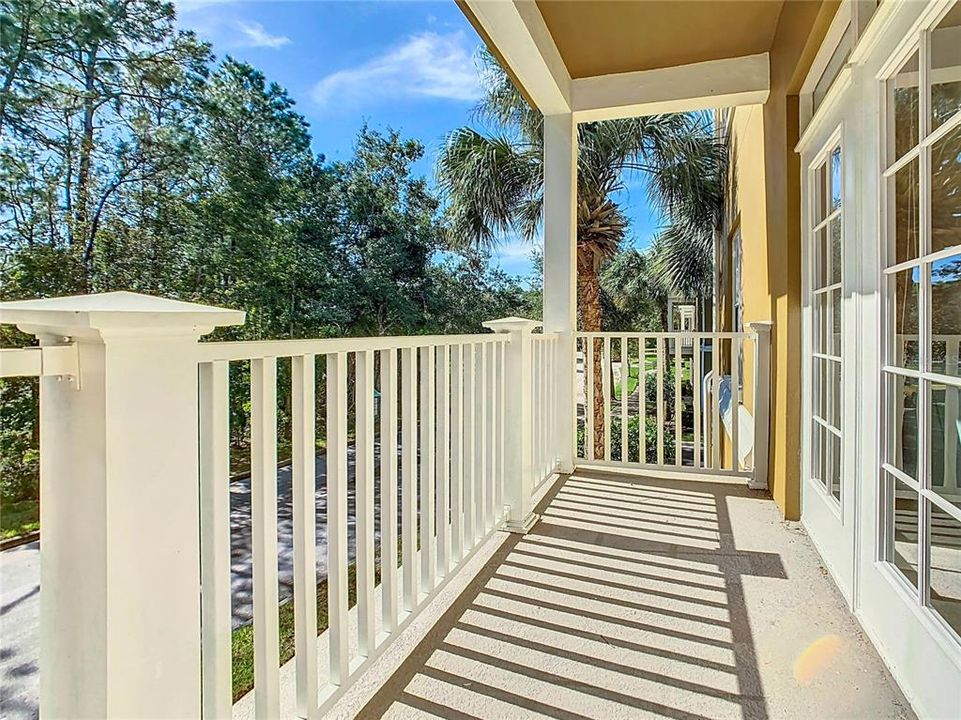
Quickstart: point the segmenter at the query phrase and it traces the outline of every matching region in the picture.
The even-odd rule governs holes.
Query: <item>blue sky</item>
[[[418,138],[426,146],[426,155],[415,170],[432,179],[434,160],[447,132],[471,122],[471,112],[480,96],[474,56],[482,42],[452,0],[434,2],[353,0],[312,2],[307,0],[284,1],[178,0],[178,23],[211,43],[218,57],[229,54],[262,70],[269,79],[285,87],[310,124],[314,150],[332,160],[349,159],[355,134],[364,122],[377,129],[395,128],[405,136]],[[658,219],[649,207],[641,180],[634,180],[621,199],[631,219],[631,236],[639,248],[648,245]],[[526,275],[531,271],[531,245],[509,240],[496,252],[496,259],[507,273]]]

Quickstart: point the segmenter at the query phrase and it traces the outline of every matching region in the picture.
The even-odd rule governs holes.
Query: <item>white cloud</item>
[[[312,97],[319,105],[350,103],[356,105],[406,97],[427,97],[463,101],[474,101],[480,98],[481,91],[472,55],[473,48],[464,32],[456,32],[444,35],[431,32],[426,32],[410,37],[402,44],[353,68],[337,71],[321,79],[313,88]]]
[[[278,48],[291,43],[290,38],[280,35],[270,35],[260,23],[241,21],[237,21],[237,27],[241,32],[245,38],[243,45],[247,47],[255,47]]]
[[[505,260],[529,259],[534,251],[540,249],[540,238],[536,238],[533,242],[528,241],[517,238],[512,238],[495,247],[493,253],[498,259]]]

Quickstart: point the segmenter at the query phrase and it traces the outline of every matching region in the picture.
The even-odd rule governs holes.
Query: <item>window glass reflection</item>
[[[897,366],[910,369],[918,369],[918,310],[920,269],[916,267],[894,273],[888,281],[894,285],[892,296],[893,300],[890,307],[889,326],[893,332],[894,342],[892,362]]]
[[[894,232],[895,250],[892,264],[899,264],[918,257],[920,238],[919,211],[919,164],[917,160],[913,160],[904,167],[898,170],[889,184],[894,200]]]
[[[961,245],[961,125],[950,131],[945,137],[932,145],[931,152],[931,193],[932,227],[931,239],[933,252]]]
[[[918,144],[919,140],[919,116],[918,89],[919,69],[918,54],[916,51],[902,67],[894,78],[890,82],[890,94],[894,116],[894,143],[895,159],[898,159]]]
[[[930,588],[931,606],[957,633],[961,634],[961,523],[940,508],[932,504],[930,534],[931,559],[930,578]]]
[[[961,37],[961,4],[956,4],[941,21],[931,34],[931,122],[932,130],[937,129],[955,113],[961,110]]]

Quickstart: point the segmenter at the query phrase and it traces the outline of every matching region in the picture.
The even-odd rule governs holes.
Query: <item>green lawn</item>
[[[639,382],[639,368],[636,363],[630,365],[629,369],[627,393],[629,396],[635,392]],[[614,398],[619,400],[621,396],[621,382],[616,382],[613,391]]]
[[[235,629],[232,634],[232,685],[234,702],[254,688],[254,666],[253,625],[249,624]],[[292,599],[278,607],[280,658],[281,666],[295,656],[295,611],[294,600]],[[328,629],[328,586],[326,578],[317,587],[316,602],[318,635]],[[356,562],[350,562],[347,571],[348,593],[348,608],[352,608],[356,603]],[[377,551],[374,561],[374,583],[380,583],[380,559]],[[398,557],[400,554],[400,543],[398,543]]]
[[[5,539],[19,536],[39,529],[39,501],[31,499],[17,502],[4,502],[0,511],[0,538]]]

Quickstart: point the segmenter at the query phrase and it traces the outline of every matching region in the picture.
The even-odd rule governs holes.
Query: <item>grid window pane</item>
[[[814,358],[815,384],[815,400],[813,410],[816,415],[834,427],[840,430],[840,390],[841,368],[838,362],[821,358]]]
[[[828,431],[825,436],[828,438],[829,476],[830,487],[832,495],[840,502],[841,478],[841,444],[840,437],[836,434]]]
[[[841,182],[841,153],[840,148],[835,148],[830,157],[830,163],[831,207],[832,211],[838,209],[841,204],[842,191]]]
[[[961,126],[957,126],[931,147],[931,201],[932,217],[931,240],[933,253],[948,247],[961,246]]]
[[[920,270],[916,267],[891,274],[889,282],[892,286],[889,325],[894,339],[893,356],[890,360],[891,364],[910,369],[918,369],[918,310]]]
[[[895,247],[893,264],[900,264],[918,257],[920,241],[919,210],[919,164],[916,158],[897,171],[889,182],[895,205],[894,234]]]
[[[841,251],[841,217],[836,217],[829,224],[829,236],[831,259],[831,284],[841,283],[842,262]]]
[[[952,387],[938,384],[932,386],[930,405],[930,421],[931,433],[928,443],[930,482],[931,489],[961,509],[961,471],[961,416],[959,416],[959,389]]]
[[[828,319],[829,301],[829,293],[821,293],[814,296],[813,301],[814,309],[813,326],[813,342],[814,352],[825,354],[829,353],[828,331],[829,327]]]
[[[817,224],[823,221],[829,213],[830,183],[826,164],[821,164],[815,172],[815,202],[814,223]]]
[[[961,64],[961,4],[956,4],[932,32],[930,45],[931,51],[931,122],[932,130],[937,129],[955,113],[961,110],[961,75],[957,72]]]
[[[898,159],[918,144],[919,140],[919,118],[918,89],[919,67],[918,54],[916,51],[902,67],[897,74],[890,82],[891,102],[894,114],[894,141],[895,159]]]
[[[917,493],[900,481],[889,476],[889,487],[893,492],[893,502],[888,505],[894,511],[889,518],[890,533],[889,537],[891,554],[888,558],[913,587],[917,588],[918,566],[918,512],[919,502]]]
[[[900,470],[910,477],[917,479],[918,395],[918,380],[889,373],[886,378],[887,396],[887,405],[889,414],[888,435],[885,454],[887,462]]]
[[[822,228],[815,232],[814,243],[815,262],[814,265],[814,276],[812,284],[812,289],[819,289],[825,287],[830,283],[828,266],[828,245],[827,228]]]
[[[839,358],[841,354],[841,318],[842,304],[841,291],[840,288],[830,291],[831,301],[830,348],[829,352]]]
[[[961,373],[958,366],[958,347],[961,340],[961,257],[952,257],[937,261],[930,266],[931,286],[931,371],[957,376]]]
[[[930,594],[931,606],[957,633],[961,635],[961,522],[932,504],[931,509],[930,538],[931,555],[930,574]]]
[[[825,449],[824,437],[828,432],[824,427],[814,420],[812,423],[812,459],[811,477],[826,486],[826,476],[825,469],[827,465]]]

